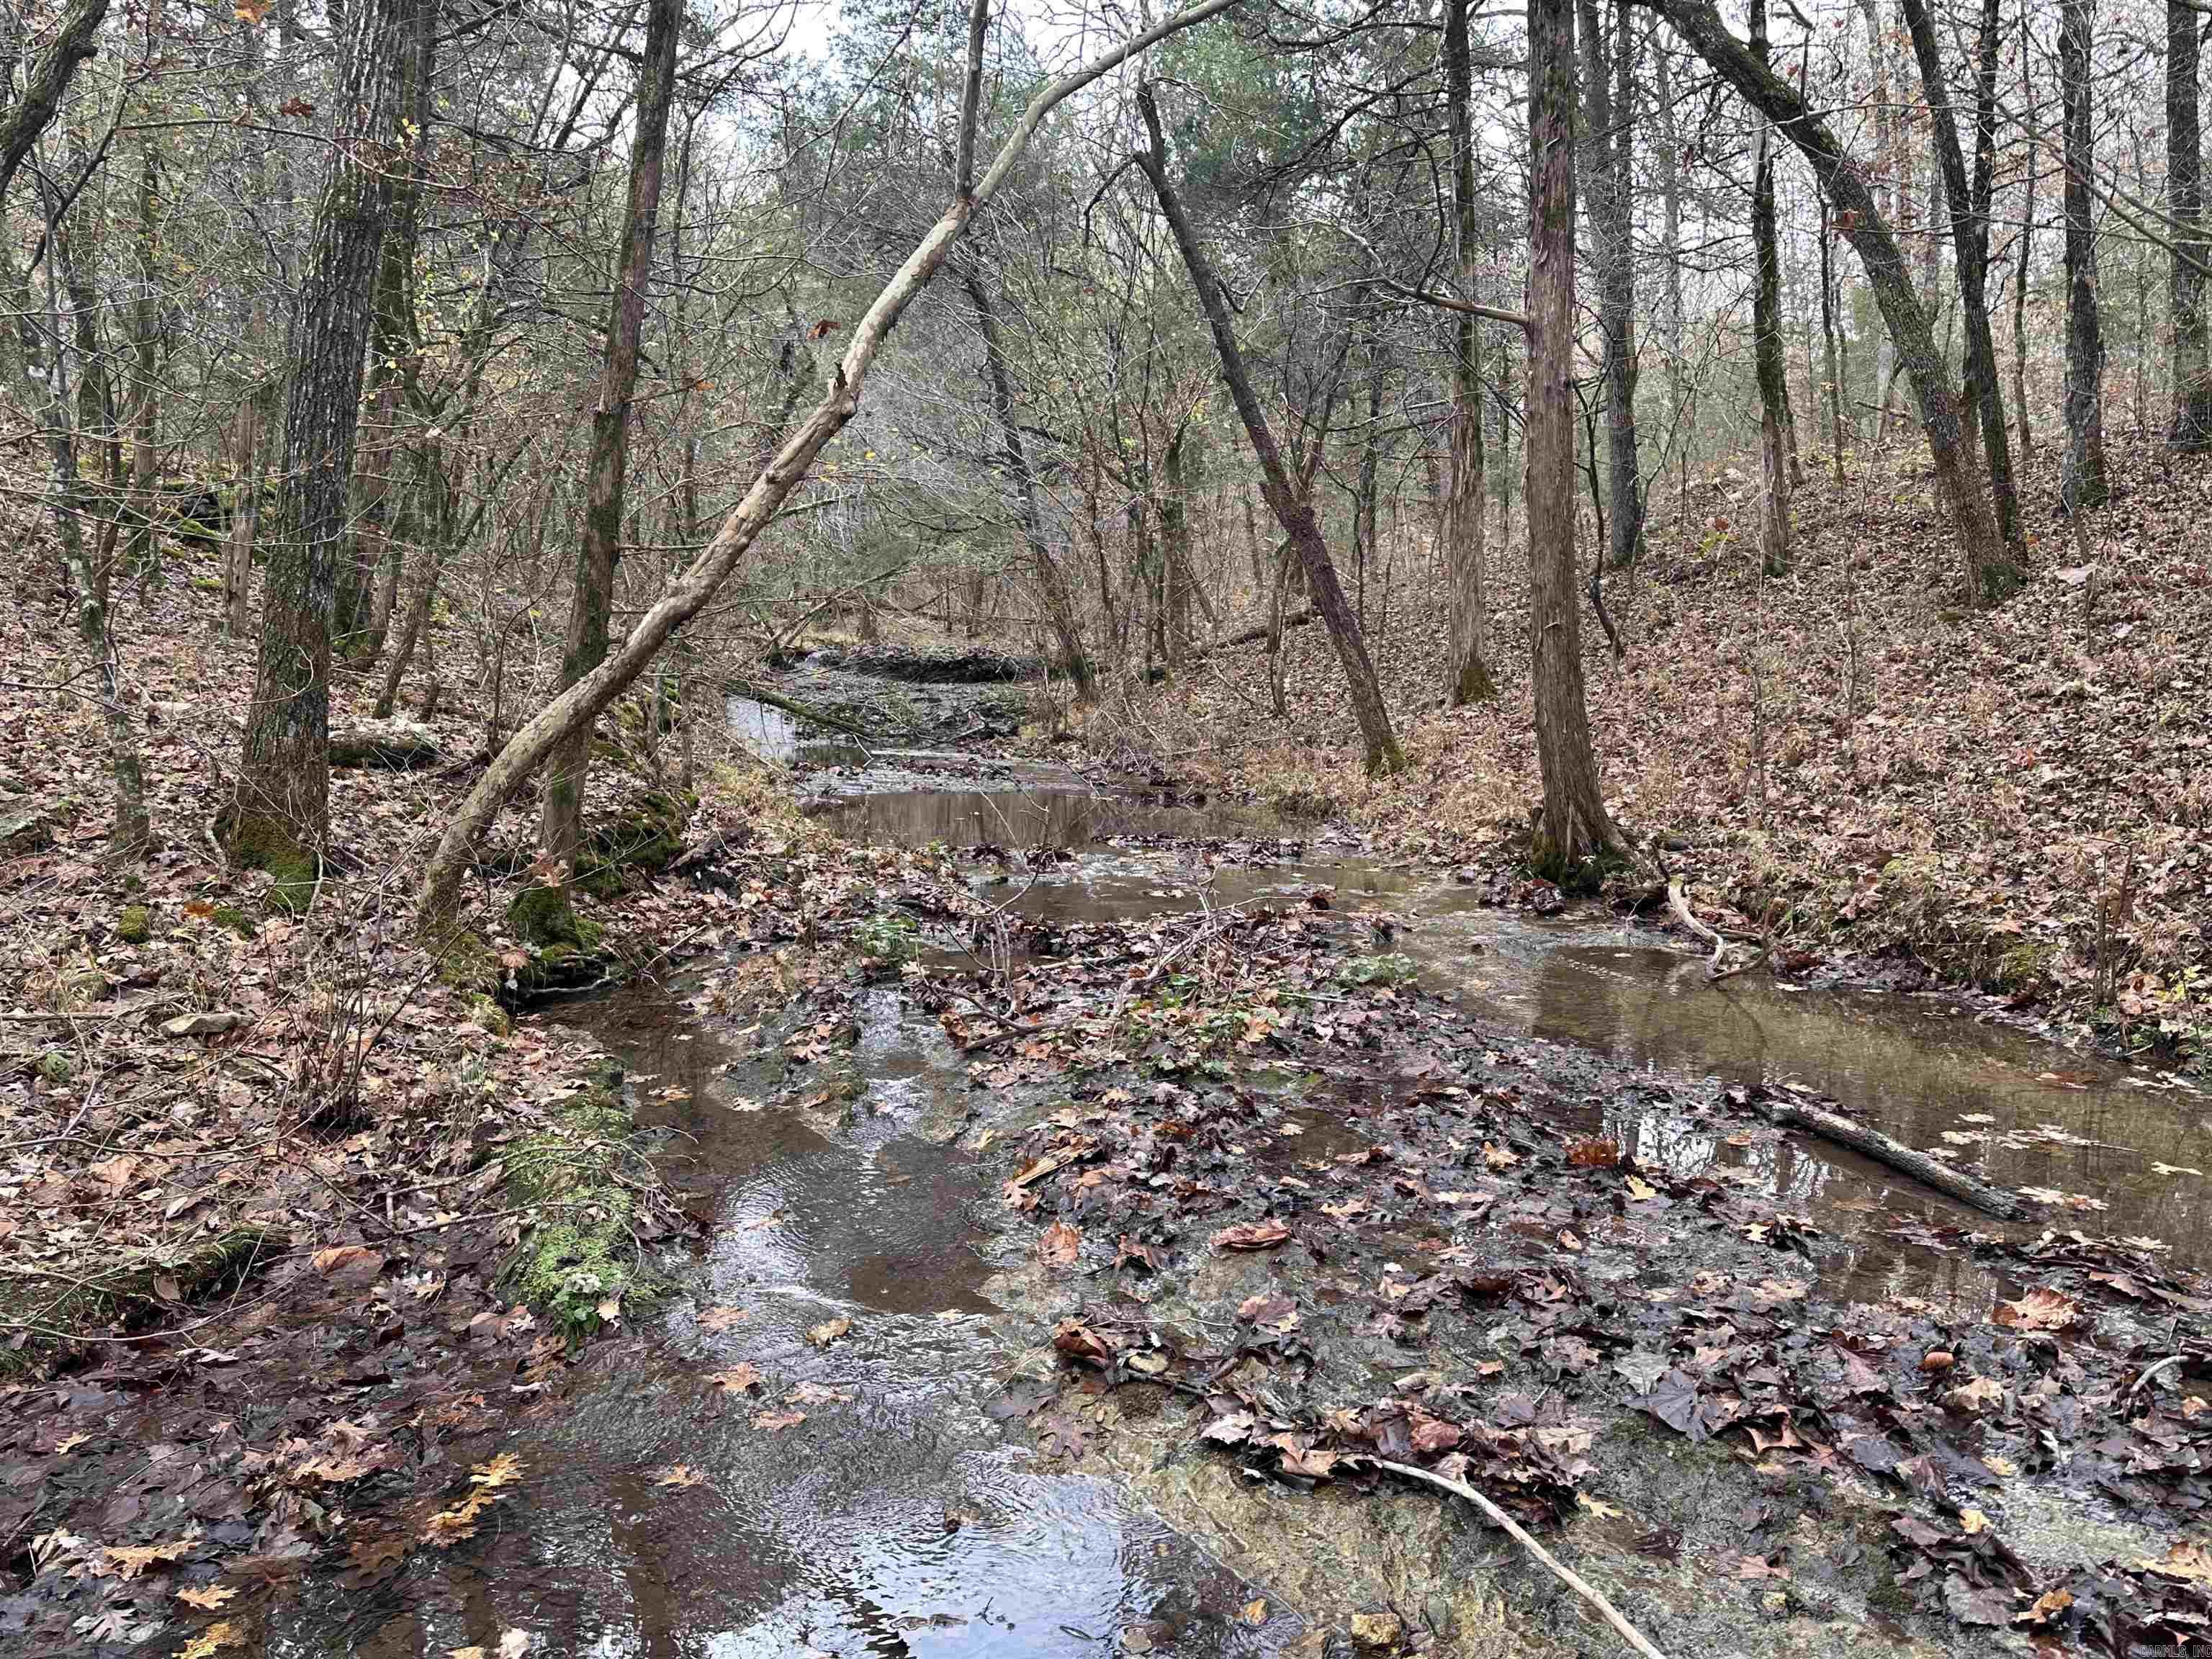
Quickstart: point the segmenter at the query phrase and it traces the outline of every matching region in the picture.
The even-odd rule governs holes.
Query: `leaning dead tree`
[[[951,202],[878,295],[856,327],[819,404],[782,443],[698,556],[663,589],[616,650],[544,707],[510,738],[453,816],[430,855],[417,892],[419,926],[434,931],[452,916],[475,844],[502,807],[571,733],[589,725],[643,672],[676,629],[706,606],[806,477],[821,451],[857,413],[866,378],[893,327],[938,272],[969,222],[1000,190],[1052,110],[1072,95],[1166,38],[1232,9],[1238,0],[1207,0],[1148,29],[1037,92],[980,180],[975,168],[990,0],[974,0]]]

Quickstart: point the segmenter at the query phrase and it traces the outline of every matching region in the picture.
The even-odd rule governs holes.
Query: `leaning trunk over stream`
[[[1809,161],[1818,182],[1838,208],[1837,222],[1859,256],[1875,298],[1912,384],[1933,463],[1937,495],[1959,535],[1965,556],[1968,590],[1976,595],[1990,591],[1995,574],[2011,563],[1975,471],[1962,453],[1959,410],[1948,383],[1946,365],[1905,259],[1866,174],[1798,93],[1730,33],[1711,0],[1646,0],[1758,115],[1774,124]]]
[[[1231,9],[1238,0],[1210,0],[1161,22],[1042,89],[1031,100],[981,180],[973,175],[988,0],[976,0],[970,19],[969,56],[952,200],[863,315],[821,401],[777,450],[696,559],[659,594],[616,651],[553,699],[511,737],[449,819],[426,866],[417,896],[419,928],[434,937],[452,919],[472,848],[499,811],[564,739],[591,725],[647,668],[676,628],[704,608],[805,477],[822,449],[856,413],[866,376],[891,329],[936,274],[974,215],[997,194],[1052,108],[1162,40]]]
[[[1212,331],[1224,374],[1261,471],[1264,496],[1297,555],[1315,606],[1326,622],[1346,677],[1370,772],[1396,773],[1405,765],[1358,624],[1346,599],[1312,507],[1310,491],[1294,483],[1253,389],[1220,287],[1169,174],[1164,135],[1149,82],[1139,84],[1138,100],[1150,143],[1133,159],[1148,179],[1180,250]]]

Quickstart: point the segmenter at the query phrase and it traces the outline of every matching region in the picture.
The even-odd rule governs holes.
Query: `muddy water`
[[[1680,1107],[1594,1101],[1563,1114],[1571,1127],[1613,1136],[1640,1158],[1753,1185],[1808,1212],[1843,1247],[1829,1265],[1830,1289],[1869,1299],[1907,1295],[1986,1306],[1998,1286],[1970,1264],[1893,1242],[1887,1235],[1900,1217],[1992,1228],[1988,1219],[1832,1144],[1797,1137],[1743,1136],[1744,1121],[1704,1109],[1705,1084],[1801,1084],[1897,1136],[2037,1200],[2030,1232],[2042,1226],[2160,1240],[2177,1262],[2212,1267],[2205,1174],[2212,1169],[2212,1103],[2193,1089],[2041,1042],[1959,999],[1783,981],[1761,972],[1712,983],[1702,963],[1650,931],[1588,916],[1543,920],[1481,906],[1473,890],[1433,874],[1378,864],[1259,815],[1139,805],[1062,779],[1057,789],[1038,781],[992,792],[897,790],[832,803],[830,818],[859,839],[965,848],[1078,849],[1075,857],[994,861],[978,872],[979,890],[1025,915],[1068,922],[1243,902],[1299,903],[1323,892],[1331,908],[1387,922],[1391,937],[1373,947],[1410,957],[1424,987],[1504,1026],[1680,1084]],[[1182,837],[1176,850],[1147,850],[1144,841]]]
[[[714,1214],[702,1281],[651,1347],[612,1353],[613,1371],[505,1441],[526,1473],[485,1549],[416,1554],[401,1577],[369,1597],[311,1594],[267,1650],[280,1655],[430,1656],[528,1629],[538,1653],[604,1656],[1077,1655],[1127,1649],[1215,1656],[1279,1651],[1300,1632],[1291,1615],[1246,1616],[1267,1592],[1239,1580],[1103,1480],[1048,1470],[992,1418],[989,1405],[1013,1361],[1040,1334],[1011,1329],[982,1288],[994,1268],[971,1208],[990,1183],[953,1139],[967,1115],[965,1076],[937,1026],[886,988],[862,997],[854,1080],[834,1099],[766,1106],[776,1082],[766,1065],[657,993],[633,988],[563,1011],[625,1060],[646,1121],[665,1135],[665,1166],[694,1205]],[[757,1389],[727,1393],[712,1381],[744,1364],[761,1374]],[[825,1347],[808,1333],[850,1322]]]

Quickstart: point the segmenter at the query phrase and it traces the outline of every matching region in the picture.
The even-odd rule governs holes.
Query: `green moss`
[[[582,945],[585,925],[577,915],[565,886],[549,884],[526,888],[511,902],[507,913],[507,926],[515,939],[542,949]]]
[[[66,1085],[75,1074],[76,1067],[70,1054],[58,1049],[50,1049],[40,1054],[36,1062],[37,1073],[51,1085]]]
[[[2001,993],[2012,994],[2033,990],[2045,984],[2060,951],[2057,944],[2022,943],[2001,953],[1984,977],[1987,988]]]
[[[289,825],[270,813],[242,813],[233,817],[225,827],[231,856],[240,866],[263,870],[276,878],[268,897],[272,908],[292,914],[305,913],[313,900],[321,876],[320,863],[312,848],[303,846]]]
[[[437,976],[441,982],[457,990],[495,997],[503,981],[501,963],[483,938],[473,933],[461,933],[445,943],[438,957]]]
[[[152,931],[152,915],[149,908],[141,903],[125,906],[118,915],[115,927],[117,937],[129,945],[143,943],[150,938]]]
[[[593,1066],[580,1091],[555,1106],[547,1128],[507,1148],[505,1188],[509,1206],[538,1206],[540,1212],[501,1270],[500,1281],[508,1292],[574,1338],[589,1335],[603,1323],[602,1305],[643,1300],[659,1288],[659,1279],[641,1259],[631,1226],[637,1207],[636,1188],[652,1179],[637,1147],[635,1119],[624,1097],[620,1066],[608,1060]]]
[[[635,798],[617,816],[589,831],[580,861],[579,887],[598,897],[611,897],[626,890],[636,877],[665,869],[682,851],[684,831],[698,798],[689,792],[650,792]]]
[[[1381,955],[1354,957],[1337,969],[1336,978],[1344,984],[1394,986],[1410,981],[1418,976],[1418,968],[1410,957],[1398,952]]]
[[[504,1037],[511,1034],[513,1027],[511,1017],[494,997],[479,992],[471,998],[469,1006],[470,1017],[477,1024],[495,1036]]]
[[[214,925],[234,933],[241,939],[252,939],[258,931],[258,925],[252,917],[238,907],[226,904],[216,906],[209,918]]]

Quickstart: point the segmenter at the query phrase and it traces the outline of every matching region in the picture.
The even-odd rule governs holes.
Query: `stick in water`
[[[1665,1656],[1628,1622],[1604,1595],[1558,1560],[1500,1507],[1467,1484],[1418,1467],[1377,1458],[1369,1460],[1380,1468],[1454,1492],[1473,1504],[1489,1519],[1500,1527],[1570,1588],[1595,1607],[1638,1653],[1648,1659],[1665,1659]]]

